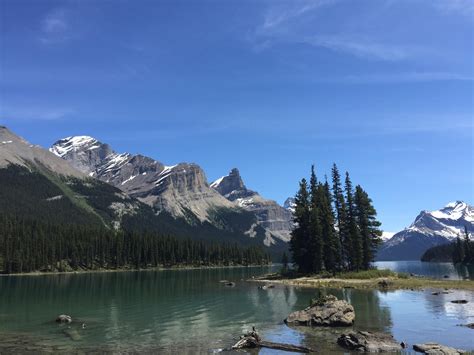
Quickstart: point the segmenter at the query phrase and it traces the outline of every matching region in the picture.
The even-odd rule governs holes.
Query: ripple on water
[[[258,289],[258,284],[238,281],[249,276],[249,268],[240,270],[158,272],[102,274],[73,275],[56,283],[53,276],[43,279],[23,277],[20,283],[0,279],[0,331],[0,346],[35,347],[49,349],[58,348],[96,350],[107,352],[128,352],[133,351],[171,353],[204,353],[229,346],[243,333],[255,325],[266,340],[299,343],[319,349],[321,353],[342,353],[335,341],[340,330],[326,329],[290,328],[283,324],[283,319],[292,311],[305,308],[310,298],[320,291],[280,286],[265,291]],[[435,296],[430,292],[408,291],[383,292],[352,290],[325,290],[351,302],[357,311],[355,328],[387,331],[392,332],[397,339],[411,343],[434,340],[452,346],[474,348],[471,329],[456,326],[461,323],[474,322],[474,297],[472,292],[463,291]],[[59,313],[66,313],[87,324],[86,329],[78,329],[81,339],[75,341],[62,332],[62,328],[52,321]],[[218,282],[223,279],[237,281],[236,287],[228,288]],[[468,305],[451,304],[453,298],[469,299]],[[25,336],[10,338],[4,334],[18,333]],[[29,339],[31,334],[37,334],[37,338]]]

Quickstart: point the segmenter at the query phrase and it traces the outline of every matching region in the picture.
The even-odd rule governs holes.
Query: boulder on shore
[[[72,321],[72,320],[71,316],[62,314],[58,316],[57,315],[56,322],[61,323],[71,323]]]
[[[350,332],[347,334],[342,334],[337,341],[339,345],[349,350],[364,352],[395,352],[400,351],[403,349],[402,345],[397,342],[392,335],[383,333],[374,333],[366,331],[358,331],[356,332]]]
[[[423,354],[438,355],[457,355],[466,353],[464,350],[458,349],[453,348],[438,344],[439,343],[425,343],[423,344],[417,344],[413,345],[413,349],[418,352],[425,353]]]
[[[344,300],[338,300],[335,296],[329,295],[318,300],[311,306],[303,310],[293,312],[283,321],[287,324],[292,325],[321,326],[350,326],[354,323],[355,317],[354,307]]]

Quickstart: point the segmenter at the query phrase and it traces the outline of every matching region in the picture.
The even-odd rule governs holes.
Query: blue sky
[[[233,167],[239,167],[247,186],[281,203],[296,190],[299,179],[307,174],[313,162],[321,176],[329,172],[333,162],[350,172],[354,183],[360,183],[372,196],[385,230],[396,231],[411,223],[421,209],[437,209],[452,200],[474,201],[473,133],[474,95],[474,3],[469,0],[370,0],[166,1],[51,1],[1,0],[0,81],[0,122],[34,143],[46,146],[65,136],[87,134],[110,144],[117,150],[148,155],[168,164],[184,161],[196,162],[204,168],[210,181],[224,175]]]

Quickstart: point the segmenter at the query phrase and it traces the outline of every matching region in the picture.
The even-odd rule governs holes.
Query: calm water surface
[[[412,273],[433,278],[445,278],[446,275],[451,279],[469,279],[474,280],[474,265],[454,265],[450,263],[430,262],[412,261],[380,261],[373,264],[380,269],[389,269],[398,272]]]
[[[34,354],[40,350],[69,352],[73,350],[125,352],[202,353],[217,352],[232,345],[241,334],[255,324],[266,340],[303,344],[318,349],[323,353],[342,354],[343,350],[335,342],[339,333],[349,329],[308,329],[303,327],[289,328],[281,322],[292,311],[307,307],[310,298],[316,295],[317,290],[280,286],[265,291],[258,289],[258,284],[243,281],[249,277],[271,271],[271,267],[198,270],[181,270],[29,276],[0,277],[0,354],[31,350]],[[472,292],[462,291],[434,296],[430,290],[385,292],[346,289],[325,291],[349,301],[356,309],[356,329],[373,330],[391,332],[397,340],[410,343],[433,341],[466,349],[474,349],[474,330],[456,325],[474,322],[474,296]],[[60,326],[53,321],[61,313],[69,314],[80,322],[69,326]],[[225,279],[236,282],[236,287],[228,288],[218,281]],[[470,303],[463,305],[450,303],[451,299],[466,298]],[[275,354],[273,350],[261,350],[260,354]],[[82,330],[81,323],[86,323],[86,328]]]

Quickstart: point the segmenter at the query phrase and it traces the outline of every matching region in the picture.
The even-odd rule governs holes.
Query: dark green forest
[[[84,226],[106,231],[119,228],[126,234],[140,235],[150,234],[158,236],[171,236],[181,241],[192,240],[204,242],[208,245],[219,244],[224,241],[230,245],[236,245],[243,250],[250,246],[254,249],[262,245],[262,241],[265,236],[265,230],[261,227],[256,228],[257,238],[249,238],[243,234],[255,222],[256,216],[250,212],[219,209],[212,211],[212,219],[222,228],[217,228],[209,222],[193,221],[180,218],[176,219],[166,212],[157,213],[149,206],[126,195],[118,189],[106,183],[93,179],[79,179],[57,175],[39,165],[21,166],[13,165],[0,169],[0,216],[20,216],[31,221],[40,221],[46,224]],[[280,257],[282,252],[288,247],[282,242],[268,249],[273,258]],[[130,213],[118,214],[110,206],[122,206],[129,209]]]
[[[259,247],[253,246],[242,248],[235,244],[213,243],[188,239],[179,239],[169,236],[163,236],[152,233],[116,231],[102,227],[85,225],[49,223],[2,215],[0,219],[0,266],[2,273],[16,273],[38,271],[64,271],[131,268],[138,269],[162,266],[168,267],[179,266],[194,266],[247,265],[266,264],[270,262],[270,257]]]
[[[468,231],[465,226],[464,237],[457,237],[455,241],[451,243],[436,246],[429,249],[422,255],[421,261],[428,262],[451,262],[455,264],[474,264],[474,242],[470,240]]]
[[[322,271],[327,271],[333,273],[344,270],[355,271],[369,269],[374,258],[378,247],[381,242],[381,223],[376,219],[377,213],[366,191],[359,184],[354,189],[349,175],[346,171],[344,185],[342,185],[340,173],[335,163],[332,169],[332,187],[326,178],[324,182],[318,180],[313,166],[311,170],[309,185],[305,177],[300,181],[299,189],[295,197],[295,205],[294,221],[297,227],[293,230],[290,245],[291,254],[299,272],[306,273],[318,273]]]

